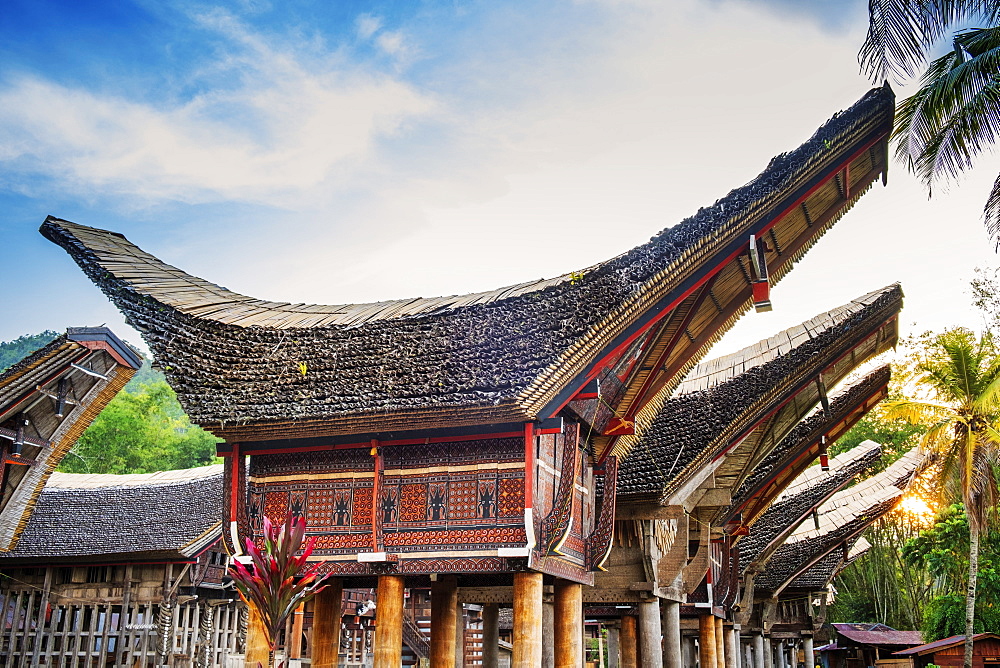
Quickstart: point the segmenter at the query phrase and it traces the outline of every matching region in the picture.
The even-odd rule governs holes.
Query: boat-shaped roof
[[[4,489],[0,497],[0,553],[13,547],[24,529],[40,493],[49,477],[89,425],[141,366],[142,357],[105,327],[72,328],[0,373],[0,440],[5,460]]]
[[[896,284],[870,293],[736,353],[699,365],[681,385],[676,396],[664,402],[650,423],[639,427],[629,454],[621,463],[618,484],[618,499],[667,503],[671,494],[687,484],[693,470],[715,474],[715,483],[736,491],[756,467],[821,399],[816,380],[822,376],[832,384],[842,379],[858,365],[894,345],[896,338],[896,317],[902,305],[902,289]],[[769,419],[773,425],[766,443],[759,439],[745,447],[750,435],[769,432],[758,428]]]
[[[636,371],[628,382],[634,388],[653,386],[669,391],[705,349],[751,305],[748,239],[754,235],[775,283],[887,168],[883,149],[892,123],[894,96],[886,86],[871,91],[848,110],[833,117],[799,148],[776,157],[757,178],[636,248],[600,264],[562,276],[464,296],[328,306],[271,302],[248,297],[185,273],[135,246],[122,235],[49,217],[40,229],[46,237],[65,248],[143,335],[191,419],[230,440],[266,440],[277,437],[360,433],[545,419],[553,416],[622,349],[645,339],[644,355],[667,353],[657,370]],[[648,397],[625,393],[625,401],[644,403]]]

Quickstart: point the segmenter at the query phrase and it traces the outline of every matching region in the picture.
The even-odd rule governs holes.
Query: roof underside
[[[858,365],[894,345],[897,337],[896,317],[902,305],[902,291],[896,284],[862,297],[735,354],[699,366],[679,388],[689,392],[665,401],[651,422],[636,435],[630,454],[623,460],[619,473],[619,497],[628,500],[665,502],[672,491],[678,488],[688,475],[726,452],[726,458],[715,470],[715,484],[736,491],[760,463],[820,400],[816,379],[821,377],[831,385],[841,380]]]
[[[2,477],[5,484],[0,493],[0,551],[11,549],[18,539],[50,474],[97,415],[127,382],[141,363],[141,357],[104,327],[96,328],[73,328],[0,374],[0,460],[6,471]],[[15,443],[22,441],[20,456],[12,454]]]
[[[636,414],[655,392],[670,390],[691,364],[751,303],[746,247],[749,234],[761,235],[773,283],[864,193],[886,168],[885,139],[891,127],[894,99],[890,89],[878,88],[832,119],[799,149],[775,158],[757,179],[621,256],[574,274],[462,297],[400,300],[375,304],[323,306],[265,302],[240,295],[169,266],[116,234],[50,218],[41,226],[44,235],[65,248],[143,335],[192,419],[230,440],[262,440],[294,434],[307,436],[519,421],[553,416],[611,353],[645,336],[641,358],[622,396],[624,411]]]

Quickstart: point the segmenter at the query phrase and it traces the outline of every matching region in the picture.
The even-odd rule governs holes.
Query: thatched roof
[[[834,550],[840,550],[846,554],[845,548],[873,522],[894,508],[912,479],[929,465],[930,459],[921,451],[913,449],[883,471],[835,494],[818,508],[818,527],[812,522],[804,522],[775,553],[764,570],[756,579],[757,591],[779,592]]]
[[[853,107],[831,119],[797,150],[776,157],[756,179],[640,246],[606,262],[563,276],[465,296],[329,306],[268,302],[247,297],[182,272],[136,247],[121,235],[49,217],[40,229],[45,236],[65,248],[143,335],[191,419],[230,440],[264,440],[281,435],[324,435],[523,421],[553,416],[588,382],[602,372],[615,353],[638,341],[644,357],[666,355],[658,369],[637,368],[621,398],[629,412],[637,412],[648,399],[638,388],[670,389],[692,362],[751,304],[746,245],[751,234],[760,235],[772,282],[779,280],[803,254],[866,190],[887,167],[883,150],[894,110],[893,92],[886,87],[872,90]]]
[[[0,552],[12,548],[24,528],[38,496],[50,475],[84,431],[141,366],[141,356],[105,327],[71,328],[45,346],[29,355],[0,374],[0,446],[7,461],[6,485],[0,498]],[[19,448],[21,456],[12,454]]]
[[[891,371],[889,365],[884,365],[830,398],[829,410],[819,407],[792,430],[757,466],[733,495],[732,510],[743,513],[743,523],[752,524],[784,490],[791,480],[804,471],[818,457],[824,437],[827,444],[832,444],[887,395]]]
[[[837,382],[862,362],[894,345],[897,336],[895,319],[902,304],[902,290],[896,284],[871,293],[734,354],[702,364],[679,386],[677,396],[664,402],[656,417],[636,437],[636,443],[620,466],[618,486],[620,500],[663,501],[695,470],[724,453],[735,461],[728,469],[721,465],[715,469],[716,485],[726,476],[729,489],[737,489],[754,468],[819,401],[815,380],[822,375],[829,382]],[[767,443],[756,442],[735,459],[736,448],[769,416],[772,427]]]
[[[133,475],[102,475],[54,473],[40,495],[36,507],[16,548],[0,557],[0,568],[17,564],[98,563],[139,561],[187,560],[203,551],[221,537],[222,465],[215,465],[185,470]]]
[[[881,446],[873,441],[866,441],[854,448],[831,459],[829,471],[823,471],[820,466],[809,467],[798,476],[769,508],[752,525],[750,535],[740,540],[739,545],[741,570],[756,569],[764,564],[774,549],[785,540],[808,515],[850,482],[860,473],[881,457]]]

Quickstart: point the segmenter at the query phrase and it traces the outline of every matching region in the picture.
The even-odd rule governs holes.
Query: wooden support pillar
[[[453,664],[454,668],[465,668],[465,643],[466,615],[463,604],[459,603],[456,609],[456,623],[454,627],[455,649]]]
[[[381,575],[378,579],[378,590],[377,594],[373,668],[397,668],[401,665],[402,649],[404,582],[404,577],[397,575]]]
[[[790,664],[791,668],[798,668],[798,644],[796,640],[792,639],[790,643],[790,650],[789,654]]]
[[[774,650],[772,641],[770,637],[765,636],[763,639],[763,662],[764,668],[775,668],[774,661]]]
[[[288,655],[290,659],[302,659],[303,632],[304,628],[305,604],[299,604],[294,611],[292,617],[292,625],[291,636],[288,642]]]
[[[542,610],[542,630],[543,638],[553,640],[555,636],[555,618],[554,593],[549,591],[552,587],[546,585],[543,589]],[[555,664],[555,651],[554,642],[543,642],[542,647],[542,661],[539,668],[554,668]]]
[[[753,664],[752,668],[767,668],[764,657],[765,652],[764,647],[764,638],[762,632],[755,632],[752,637],[753,647]]]
[[[814,644],[812,636],[806,636],[802,639],[804,658],[804,668],[815,668],[815,663]]]
[[[338,663],[342,616],[343,582],[338,578],[331,578],[326,580],[326,587],[314,598],[313,625],[312,637],[310,647],[311,664],[312,668],[337,668]]]
[[[637,617],[629,615],[621,617],[621,627],[619,640],[620,648],[620,657],[619,668],[638,668],[637,643]]]
[[[582,585],[577,583],[564,580],[556,580],[554,595],[554,668],[582,668],[584,660],[583,635],[583,616]]]
[[[726,656],[724,636],[724,624],[721,618],[715,617],[714,621],[716,632],[716,664],[718,668],[733,668],[726,663]]]
[[[699,616],[699,650],[700,668],[718,668],[716,655],[717,649],[715,619],[712,615],[708,614]]]
[[[680,627],[680,602],[667,600],[662,603],[663,613],[662,633],[663,637],[662,664],[664,668],[682,668],[681,632]]]
[[[438,580],[431,583],[431,623],[430,664],[431,668],[451,668],[455,665],[456,647],[456,629],[458,618],[458,596],[457,577],[453,576],[438,576]]]
[[[607,626],[608,632],[608,668],[620,668],[620,629],[618,624],[611,624]]]
[[[519,572],[514,574],[513,629],[513,653],[512,668],[538,668],[542,661],[542,610],[543,576],[537,572]]]
[[[263,665],[269,665],[269,656],[270,650],[266,632],[261,618],[254,606],[249,606],[249,618],[246,642],[245,661],[247,665],[255,666],[259,662]]]
[[[644,601],[639,604],[639,655],[642,660],[643,668],[663,668],[662,633],[659,598],[648,601]]]
[[[723,628],[724,652],[724,656],[726,668],[740,668],[738,650],[734,645],[734,631],[732,627],[728,627],[724,625]]]
[[[482,651],[483,668],[498,668],[499,656],[498,644],[499,642],[499,606],[495,603],[488,603],[483,606],[482,615],[483,622]]]
[[[682,668],[697,668],[697,663],[695,643],[695,638],[693,637],[682,636],[680,641],[682,654],[681,663]]]

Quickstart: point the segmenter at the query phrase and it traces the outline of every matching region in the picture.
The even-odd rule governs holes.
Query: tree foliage
[[[966,603],[964,593],[967,587],[970,554],[969,523],[962,504],[953,504],[943,509],[934,525],[906,541],[902,551],[902,559],[913,568],[926,571],[933,580],[937,594],[925,606],[922,629],[926,641],[931,641],[965,633]],[[983,534],[980,547],[978,567],[978,588],[975,605],[975,633],[1000,630],[1000,533],[995,527]]]
[[[216,438],[196,425],[192,425],[180,406],[173,391],[159,373],[150,369],[147,361],[126,388],[114,398],[83,434],[59,467],[60,471],[75,473],[108,473],[115,474],[142,473],[198,467],[213,463],[216,459]]]
[[[943,55],[930,61],[920,78],[918,91],[898,105],[893,136],[898,157],[922,181],[931,193],[936,183],[953,179],[971,167],[978,155],[995,144],[1000,132],[1000,7],[1000,0],[869,0],[869,30],[859,55],[863,71],[876,82],[891,77],[900,81],[913,77],[927,64],[932,51],[951,32],[951,48]],[[984,207],[984,214],[988,231],[1000,244],[1000,180],[998,176]],[[978,28],[955,30],[970,22],[978,23]]]

